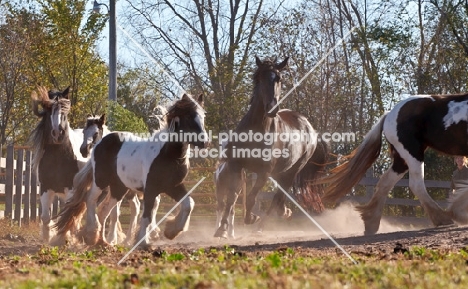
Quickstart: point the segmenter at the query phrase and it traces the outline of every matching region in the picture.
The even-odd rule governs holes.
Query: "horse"
[[[40,120],[29,136],[29,142],[31,145],[34,157],[32,163],[33,171],[38,175],[38,179],[41,185],[40,197],[42,209],[41,215],[43,239],[48,243],[50,239],[50,233],[51,209],[55,194],[65,200],[69,195],[69,191],[73,185],[73,178],[82,166],[83,167],[87,160],[81,156],[79,149],[82,139],[80,130],[72,130],[69,125],[67,116],[70,110],[70,101],[68,97],[70,87],[62,91],[54,90],[48,91],[45,87],[39,86],[36,91],[31,93],[33,112]],[[38,109],[41,105],[42,110]]]
[[[85,242],[89,245],[106,244],[102,237],[104,228],[96,217],[96,202],[103,189],[110,187],[110,201],[101,208],[104,222],[113,207],[122,199],[128,189],[133,189],[144,193],[144,207],[137,240],[144,239],[141,246],[146,247],[149,242],[146,234],[149,229],[152,210],[157,196],[164,192],[176,201],[182,200],[181,208],[175,219],[167,221],[164,233],[166,238],[173,239],[182,232],[188,230],[190,218],[194,205],[193,199],[189,196],[181,200],[188,193],[183,182],[188,173],[189,167],[189,145],[206,148],[208,144],[208,137],[204,125],[203,94],[195,100],[190,96],[184,94],[181,99],[176,101],[168,110],[166,117],[168,125],[162,130],[154,134],[149,138],[140,138],[132,134],[123,132],[113,132],[104,137],[93,149],[91,159],[75,178],[75,192],[73,196],[60,213],[61,217],[56,225],[59,234],[63,236],[70,229],[74,227],[75,217],[81,215],[87,207],[85,235]]]
[[[368,203],[357,207],[365,226],[365,235],[376,234],[379,228],[382,212],[388,193],[407,171],[409,174],[409,188],[418,199],[434,226],[451,225],[455,221],[463,223],[467,222],[468,203],[464,200],[468,195],[461,195],[445,211],[428,195],[424,182],[424,152],[428,147],[449,155],[468,155],[468,93],[463,94],[435,95],[423,95],[410,97],[400,102],[392,109],[383,115],[380,119],[366,135],[361,144],[346,157],[347,161],[333,169],[330,174],[317,183],[328,184],[321,200],[334,203],[351,190],[353,186],[357,184],[369,167],[373,164],[380,154],[382,142],[382,132],[389,144],[392,163],[380,178],[373,195]]]
[[[279,109],[278,103],[281,92],[281,72],[287,65],[289,57],[284,59],[281,63],[268,60],[263,61],[256,57],[257,69],[253,75],[254,86],[249,109],[240,122],[234,132],[238,137],[232,137],[223,149],[223,158],[218,169],[218,180],[216,188],[218,207],[218,214],[223,211],[214,236],[224,238],[233,237],[233,228],[228,234],[228,228],[233,226],[234,206],[237,199],[242,185],[245,181],[244,171],[248,170],[257,174],[257,178],[253,187],[248,194],[246,202],[246,213],[244,217],[244,224],[254,224],[261,218],[252,212],[258,193],[271,175],[280,185],[266,214],[270,215],[275,208],[277,214],[286,218],[291,216],[292,212],[285,204],[285,196],[280,188],[289,191],[293,186],[295,195],[307,209],[321,212],[324,208],[319,196],[320,192],[313,187],[311,182],[320,176],[327,154],[327,145],[317,138],[317,134],[307,118],[297,112],[286,109]],[[278,135],[291,136],[298,133],[303,137],[303,141],[294,141],[278,138]],[[245,141],[241,141],[241,134],[254,136]],[[241,156],[250,152],[250,157]],[[257,141],[263,137],[264,141]]]
[[[88,115],[85,127],[83,130],[83,142],[80,148],[80,151],[83,157],[89,157],[93,148],[102,138],[110,133],[110,131],[105,123],[107,119],[105,114],[98,116]],[[140,201],[136,192],[129,190],[125,196],[129,200],[130,208],[130,225],[127,232],[126,237],[123,243],[127,245],[130,245],[133,239],[137,224],[137,219],[140,212]],[[117,244],[119,238],[118,236],[121,231],[121,226],[119,220],[121,202],[120,200],[111,212],[110,217],[109,233],[107,236],[106,241],[111,244]],[[167,112],[164,107],[157,106],[158,110],[163,115],[155,115],[158,119],[159,131],[162,127],[163,122],[162,118]],[[156,215],[160,202],[160,196],[156,197],[156,198],[152,216],[152,224],[156,225]],[[108,195],[106,190],[106,195],[102,202],[108,201]],[[103,217],[102,214],[99,214],[99,219],[102,224]],[[153,234],[155,239],[158,237],[157,231]]]

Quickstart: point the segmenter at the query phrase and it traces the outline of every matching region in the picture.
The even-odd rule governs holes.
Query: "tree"
[[[41,37],[40,28],[41,24],[39,18],[24,9],[18,10],[9,7],[9,9],[5,9],[4,23],[0,24],[0,61],[0,144],[3,145],[7,143],[24,142],[27,138],[31,124],[29,108],[29,94],[26,93],[30,89],[31,80],[28,73],[28,67],[30,63],[30,55],[34,41]]]
[[[153,114],[159,105],[163,107],[167,106],[172,100],[168,97],[163,95],[161,89],[165,85],[160,74],[155,72],[146,65],[141,65],[140,67],[134,68],[120,68],[120,73],[118,77],[118,83],[117,100],[119,104],[126,109],[132,112],[138,117],[144,120],[149,130],[159,129],[159,123]]]
[[[86,115],[90,113],[96,114],[104,112],[106,108],[107,82],[107,69],[105,64],[93,50],[98,36],[104,25],[104,18],[95,14],[86,19],[84,1],[52,1],[39,0],[40,12],[32,2],[29,6],[14,5],[9,2],[2,6],[3,11],[0,26],[0,97],[0,143],[25,143],[32,128],[37,120],[30,112],[30,93],[39,84],[52,88],[64,88],[71,85],[73,89],[72,96],[73,107],[70,117],[72,127],[82,126]]]
[[[56,88],[64,88],[68,86],[72,88],[70,97],[73,111],[70,117],[71,124],[76,127],[82,125],[87,114],[96,114],[105,111],[108,79],[106,66],[102,60],[95,52],[95,45],[100,33],[104,27],[106,18],[98,14],[87,15],[85,9],[86,0],[38,0],[40,7],[40,13],[43,17],[43,23],[46,37],[36,42],[34,57],[36,61],[32,67],[37,83],[46,83]]]
[[[216,131],[235,128],[248,104],[250,89],[246,88],[245,79],[250,67],[252,67],[254,57],[252,49],[255,33],[262,24],[259,20],[260,11],[268,8],[263,0],[251,0],[243,1],[239,0],[225,1],[202,0],[175,2],[166,0],[155,2],[142,0],[137,2],[128,0],[129,12],[125,13],[129,22],[139,39],[151,53],[155,59],[162,63],[167,70],[180,81],[183,86],[193,90],[193,94],[203,91],[210,96],[206,98],[207,120],[208,126]],[[271,6],[270,14],[274,15],[281,6],[281,2],[278,6]],[[181,91],[172,93],[177,95]]]

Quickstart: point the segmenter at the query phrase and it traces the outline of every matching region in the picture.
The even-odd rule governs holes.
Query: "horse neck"
[[[260,95],[257,87],[254,88],[254,93],[250,107],[246,114],[242,119],[237,128],[238,131],[250,130],[255,131],[261,132],[265,132],[269,131],[272,124],[273,118],[266,117],[266,112]]]
[[[181,142],[167,142],[164,146],[163,150],[172,157],[180,159],[185,158],[187,157],[189,145],[187,143]]]
[[[67,124],[68,134],[68,139],[64,140],[63,146],[64,145],[68,142],[70,144],[68,144],[72,150],[75,157],[78,161],[85,162],[88,160],[84,158],[83,158],[80,152],[80,147],[83,142],[83,133],[76,132],[76,131],[70,128],[69,124]]]

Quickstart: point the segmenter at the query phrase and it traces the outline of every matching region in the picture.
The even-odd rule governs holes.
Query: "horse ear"
[[[282,60],[284,61],[276,65],[276,68],[281,71],[282,70],[286,67],[287,67],[288,63],[289,57],[286,57],[285,60]]]
[[[67,99],[69,98],[68,95],[70,91],[70,86],[68,86],[62,93],[62,97]]]
[[[262,62],[258,56],[255,56],[256,60],[256,65],[258,66],[262,65]]]
[[[106,123],[106,114],[104,113],[100,118],[100,124],[103,125]]]
[[[201,94],[199,95],[197,100],[199,104],[203,105],[204,103],[204,99],[203,94]]]
[[[189,100],[190,99],[187,94],[184,93],[181,99],[182,100]]]

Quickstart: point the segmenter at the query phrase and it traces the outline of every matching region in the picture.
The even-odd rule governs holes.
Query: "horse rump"
[[[308,211],[320,213],[325,209],[320,196],[323,194],[323,184],[316,184],[317,180],[324,176],[326,163],[327,165],[330,148],[329,144],[323,140],[319,140],[314,153],[302,170],[297,174],[293,184],[293,190],[296,199],[301,206]]]

